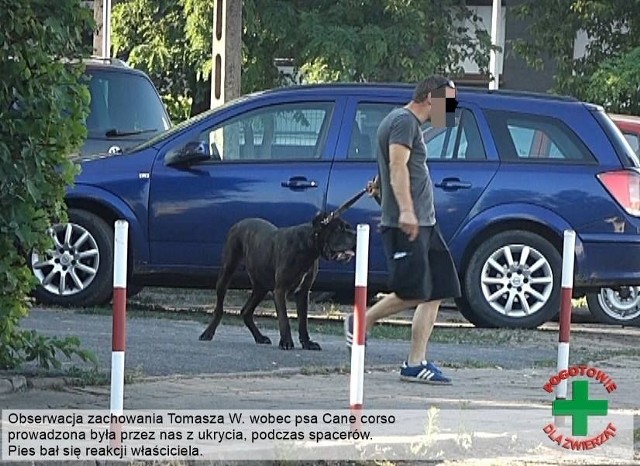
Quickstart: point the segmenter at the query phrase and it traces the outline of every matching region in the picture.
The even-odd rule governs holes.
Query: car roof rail
[[[519,97],[532,98],[570,102],[579,102],[580,100],[572,96],[531,91],[503,89],[493,90],[472,86],[460,86],[459,89],[469,92],[477,93],[492,94],[507,96]]]
[[[90,60],[99,61],[105,64],[108,64],[116,66],[125,67],[129,68],[129,65],[124,61],[120,59],[111,57],[106,57],[94,55],[92,55],[91,57],[90,55]]]
[[[267,90],[264,92],[287,92],[293,89],[309,90],[318,89],[359,87],[380,88],[392,88],[413,89],[415,84],[404,83],[400,82],[373,82],[340,82],[318,83],[310,83],[296,84]],[[507,96],[538,99],[568,102],[580,102],[580,100],[572,96],[538,92],[518,90],[491,90],[474,86],[456,86],[461,91],[479,94],[494,94],[500,96]]]

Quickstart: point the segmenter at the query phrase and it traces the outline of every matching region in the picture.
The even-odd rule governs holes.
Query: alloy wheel
[[[495,311],[507,317],[516,318],[529,316],[539,311],[550,299],[553,289],[553,271],[547,258],[536,249],[522,244],[508,244],[493,252],[484,265],[481,272],[481,287],[484,298]]]
[[[31,257],[31,265],[33,272],[43,288],[54,295],[63,296],[74,295],[81,292],[89,286],[95,278],[98,271],[100,260],[99,248],[95,239],[86,228],[74,223],[55,225],[46,231],[53,238],[54,247],[43,254],[34,251]]]

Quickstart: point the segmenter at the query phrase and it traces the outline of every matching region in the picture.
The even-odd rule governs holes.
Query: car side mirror
[[[210,160],[211,158],[206,143],[199,141],[190,141],[180,148],[169,152],[165,158],[165,165],[170,166],[186,166]]]

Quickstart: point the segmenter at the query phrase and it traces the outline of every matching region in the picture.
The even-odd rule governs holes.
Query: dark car
[[[364,187],[376,173],[374,154],[376,126],[389,111],[411,100],[412,86],[387,84],[301,85],[248,95],[176,126],[121,155],[84,160],[76,185],[66,193],[72,223],[55,227],[59,248],[67,253],[65,269],[44,256],[34,256],[33,266],[42,282],[37,295],[43,301],[77,305],[96,304],[110,299],[114,219],[126,219],[130,224],[130,267],[132,284],[143,285],[213,287],[221,261],[221,252],[227,231],[234,222],[247,217],[262,217],[282,227],[307,222],[320,210],[330,211]],[[575,294],[640,283],[640,163],[618,129],[601,108],[569,98],[536,94],[461,88],[459,92],[458,126],[427,135],[428,163],[433,181],[438,222],[459,270],[464,296],[456,302],[465,318],[479,326],[535,327],[554,317],[559,308],[562,239],[565,228],[577,231]],[[387,275],[380,237],[376,230],[380,215],[378,204],[365,197],[343,215],[352,224],[367,222],[372,226],[369,266],[369,292],[385,291]],[[353,296],[353,264],[323,263],[314,288]],[[240,272],[234,285],[247,286],[247,277]]]
[[[629,144],[636,154],[640,154],[640,116],[613,114],[608,114],[614,123],[618,126]]]
[[[136,145],[171,127],[171,121],[158,92],[150,78],[143,72],[128,66],[120,60],[97,58],[84,59],[90,97],[90,112],[86,121],[87,136],[79,155],[88,155],[98,153],[116,152],[128,147]]]
[[[623,286],[612,288],[603,288],[596,292],[587,293],[587,299],[589,310],[598,321],[608,323],[637,323],[640,318],[640,285],[634,286]],[[631,115],[609,114],[610,118],[616,124],[635,153],[640,155],[640,117]]]

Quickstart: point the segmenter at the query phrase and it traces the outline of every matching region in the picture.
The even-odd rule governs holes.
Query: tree
[[[637,88],[639,66],[633,62],[638,59],[638,53],[633,50],[640,46],[640,20],[640,1],[636,0],[530,0],[516,9],[516,15],[530,22],[529,31],[531,39],[517,41],[514,45],[515,52],[523,57],[531,67],[541,69],[544,55],[552,58],[557,66],[552,92],[568,94],[603,105],[610,109],[626,112],[638,107],[639,99]],[[573,55],[574,43],[579,31],[585,32],[590,40],[584,57],[575,59]],[[607,86],[612,84],[616,87],[610,93]],[[619,72],[623,72],[623,76],[614,76]]]
[[[604,60],[598,70],[590,76],[585,89],[584,99],[601,104],[610,112],[616,113],[640,115],[640,46],[627,53],[618,55]]]
[[[124,59],[133,66],[146,72],[158,88],[173,120],[182,120],[189,116],[189,112],[196,89],[197,72],[194,67],[189,40],[185,33],[186,24],[183,3],[192,4],[190,0],[128,0],[120,3],[113,8],[112,23],[112,45],[114,55]],[[197,11],[192,10],[192,15],[197,15]]]
[[[482,26],[480,18],[467,8],[465,0],[412,0],[343,0],[338,2],[331,0],[320,0],[313,2],[300,2],[298,28],[295,59],[301,69],[315,81],[393,81],[414,82],[432,73],[446,74],[455,77],[465,73],[461,63],[468,58],[477,63],[482,72],[487,72],[489,62],[490,36]]]
[[[488,72],[490,38],[479,17],[467,8],[463,0],[316,0],[243,0],[242,93],[280,86],[284,80],[275,64],[275,59],[290,59],[308,81],[402,81],[413,82],[430,73],[438,72],[458,76],[463,72],[461,64],[466,58],[475,61],[483,72]],[[133,63],[148,72],[159,86],[161,94],[190,96],[193,100],[193,109],[208,108],[211,66],[212,4],[211,0],[126,0],[114,10],[113,44],[116,55]],[[184,46],[189,52],[185,55],[172,51]],[[164,19],[175,14],[166,26]],[[186,83],[182,92],[178,90],[180,83]],[[169,61],[163,63],[158,55]]]
[[[44,366],[59,366],[56,355],[58,349],[67,355],[78,353],[84,360],[92,355],[78,349],[79,342],[75,337],[62,340],[46,338],[18,327],[19,322],[28,312],[28,296],[35,285],[35,278],[26,262],[27,253],[33,249],[44,250],[53,247],[51,239],[45,232],[51,224],[66,217],[64,202],[65,187],[73,181],[75,169],[67,156],[80,146],[86,134],[84,123],[88,110],[89,95],[87,87],[81,83],[83,66],[69,62],[91,52],[82,48],[83,34],[93,26],[92,13],[77,0],[0,0],[0,76],[0,193],[0,269],[0,369],[16,368],[24,361],[37,360]]]

